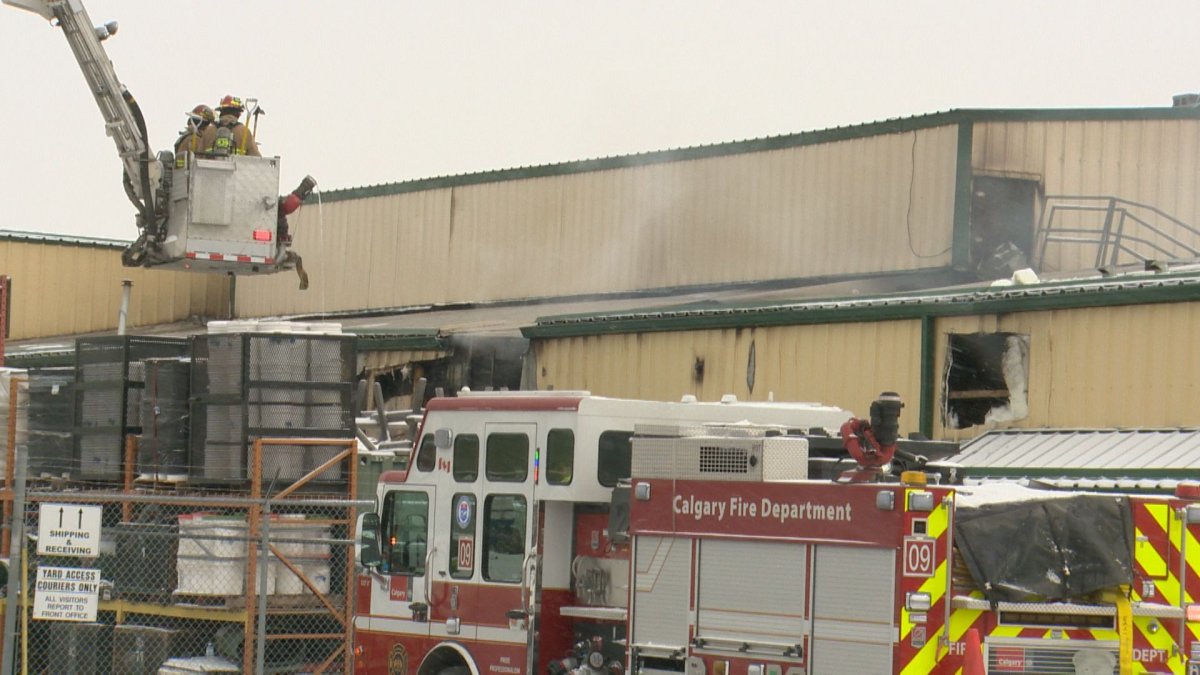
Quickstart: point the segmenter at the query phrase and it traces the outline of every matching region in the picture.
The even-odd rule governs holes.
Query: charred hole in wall
[[[960,429],[978,425],[1022,419],[1028,416],[1027,384],[1029,349],[1029,336],[1011,333],[948,334],[947,360],[945,365],[943,395],[943,423],[950,428]]]

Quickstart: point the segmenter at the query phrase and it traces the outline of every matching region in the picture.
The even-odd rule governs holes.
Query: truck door
[[[534,488],[538,457],[536,424],[486,424],[483,452],[483,480],[479,511],[481,547],[479,558],[481,584],[477,600],[481,618],[477,637],[504,644],[508,648],[497,651],[496,667],[518,668],[522,672],[533,672],[536,655],[536,628],[540,594],[537,569],[537,506]]]
[[[387,584],[373,584],[371,601],[372,613],[370,628],[375,631],[427,638],[430,634],[429,616],[431,559],[434,552],[436,489],[431,485],[405,484],[384,491],[380,517],[382,568]]]
[[[822,545],[815,548],[812,588],[812,633],[809,672],[815,675],[855,675],[893,672],[893,653],[898,634],[894,619],[895,605],[895,552],[890,549]]]

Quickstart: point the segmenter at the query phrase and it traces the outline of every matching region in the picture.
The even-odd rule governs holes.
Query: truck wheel
[[[437,675],[470,675],[470,669],[464,666],[455,666],[440,670]]]

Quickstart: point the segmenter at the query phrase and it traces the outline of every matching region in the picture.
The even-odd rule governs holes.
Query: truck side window
[[[547,483],[554,485],[568,485],[572,482],[573,474],[574,444],[574,435],[572,429],[550,429],[547,436],[546,467],[545,472]]]
[[[436,448],[433,434],[428,433],[423,436],[420,444],[415,463],[418,471],[426,472],[433,471],[436,465]]]
[[[489,581],[520,583],[525,554],[527,505],[525,497],[518,495],[492,495],[485,499],[484,529],[483,578]]]
[[[529,438],[523,433],[494,433],[488,435],[486,450],[486,476],[488,480],[504,482],[524,482],[528,476],[529,454]]]
[[[387,566],[386,571],[392,574],[409,574],[419,576],[425,574],[425,564],[428,542],[428,526],[429,504],[428,496],[424,492],[390,491],[385,495],[382,528],[384,534],[383,557]]]
[[[471,434],[462,434],[455,437],[454,442],[452,466],[453,478],[458,482],[472,482],[477,479],[479,466],[479,440],[477,435]]]
[[[449,550],[449,569],[451,577],[463,579],[472,577],[475,569],[476,545],[476,496],[469,493],[457,493],[452,498],[452,508],[453,518],[451,530],[451,542]]]
[[[624,431],[605,431],[599,436],[597,478],[601,485],[609,487],[615,486],[619,479],[631,477],[631,440],[632,432]]]

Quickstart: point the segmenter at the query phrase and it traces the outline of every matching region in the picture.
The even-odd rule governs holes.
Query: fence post
[[[257,602],[256,668],[255,673],[260,674],[265,673],[266,620],[268,599],[266,590],[268,585],[268,570],[270,552],[269,547],[269,532],[271,517],[271,504],[269,498],[265,498],[263,506],[263,514],[260,545],[261,566],[259,572],[259,591]]]
[[[5,600],[3,650],[0,662],[0,674],[5,675],[12,675],[14,666],[17,613],[24,610],[24,604],[18,604],[19,595],[26,592],[22,575],[22,562],[27,553],[24,538],[26,465],[27,453],[15,453],[16,457],[15,462],[10,550],[7,591]]]

